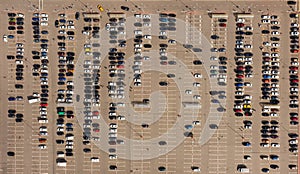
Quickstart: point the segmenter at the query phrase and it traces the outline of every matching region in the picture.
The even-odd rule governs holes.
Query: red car
[[[16,23],[14,22],[9,22],[9,25],[16,25]]]
[[[237,69],[238,70],[244,70],[246,68],[242,66],[238,66]]]
[[[270,83],[270,80],[268,79],[263,79],[262,81],[265,83]]]
[[[294,83],[298,83],[300,81],[297,79],[291,79],[291,82]]]
[[[270,57],[263,57],[263,60],[266,61],[270,61]]]
[[[292,66],[288,67],[291,69],[289,70],[298,70],[298,67]]]
[[[97,111],[93,111],[93,115],[99,115],[99,112]]]
[[[40,106],[47,107],[49,105],[46,103],[40,103]]]
[[[234,109],[234,112],[241,113],[243,111],[240,109]]]
[[[219,26],[222,27],[226,27],[226,24],[224,23],[220,23]]]
[[[93,131],[96,132],[100,132],[100,129],[98,128],[94,128]]]
[[[117,68],[124,68],[124,65],[117,65]]]
[[[293,121],[298,121],[298,118],[296,117],[291,117],[289,118]]]
[[[244,75],[236,75],[236,77],[241,79],[244,78]]]
[[[290,52],[293,53],[298,53],[300,51],[297,49],[291,49]]]
[[[244,24],[242,23],[237,23],[236,25],[239,27],[244,27]]]

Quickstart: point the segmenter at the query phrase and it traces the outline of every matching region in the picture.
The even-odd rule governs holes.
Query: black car
[[[15,30],[17,28],[13,26],[8,26],[8,30]]]
[[[167,86],[169,84],[167,82],[163,81],[159,82],[159,85],[162,86]]]
[[[111,170],[117,170],[117,166],[115,165],[110,165],[109,168]]]
[[[121,6],[121,9],[127,11],[129,11],[129,7],[123,6]]]
[[[280,41],[280,38],[276,37],[271,37],[270,40],[273,41]]]
[[[195,65],[202,65],[202,61],[198,60],[194,60],[193,63]]]
[[[15,152],[9,151],[7,153],[8,156],[15,156]]]
[[[75,15],[75,19],[78,20],[80,19],[80,12],[76,12]]]
[[[55,27],[58,28],[59,26],[59,21],[57,20],[55,20]]]
[[[287,0],[287,4],[290,5],[296,5],[296,1],[289,0],[288,2]]]
[[[58,139],[57,141],[56,139],[56,143],[59,144],[64,144],[64,140],[62,140]]]
[[[7,55],[7,59],[11,59],[9,60],[14,59],[15,59],[15,56],[11,55]]]
[[[19,89],[23,89],[23,85],[19,84],[15,84],[15,88]]]
[[[41,34],[48,34],[48,31],[47,30],[43,30],[42,29]]]

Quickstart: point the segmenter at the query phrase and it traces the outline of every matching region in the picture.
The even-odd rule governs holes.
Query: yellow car
[[[251,108],[251,105],[247,104],[244,104],[243,107],[244,109],[249,108]]]
[[[87,52],[90,52],[91,50],[91,48],[87,47],[89,48],[85,48],[86,53]]]
[[[97,7],[101,13],[102,11],[103,13],[104,9],[101,5],[97,5]]]

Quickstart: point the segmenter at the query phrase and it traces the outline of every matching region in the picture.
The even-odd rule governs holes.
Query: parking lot
[[[40,11],[36,10],[28,3],[28,10],[21,10],[21,5],[17,4],[13,8],[5,1],[1,10],[1,22],[3,58],[1,82],[2,99],[1,112],[1,130],[3,134],[0,147],[3,157],[0,162],[1,173],[160,173],[297,173],[298,161],[298,64],[299,38],[298,15],[291,9],[298,9],[292,2],[256,2],[252,4],[235,2],[197,2],[187,1],[170,3],[168,2],[105,2],[98,4],[94,2],[59,3],[44,2],[44,9]],[[168,137],[155,145],[162,155],[153,157],[152,146],[145,142],[151,139],[162,136],[168,132]],[[201,145],[197,143],[206,131],[214,132],[208,141]],[[185,120],[177,133],[172,131],[173,126],[181,119]],[[179,142],[178,146],[166,153],[163,149]],[[139,160],[121,159],[129,154],[130,158]],[[182,41],[179,31],[185,31]],[[132,140],[140,140],[135,145]],[[99,147],[105,141],[106,146]],[[179,140],[183,135],[184,141]]]

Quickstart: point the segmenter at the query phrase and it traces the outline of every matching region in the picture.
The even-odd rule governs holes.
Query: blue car
[[[66,20],[64,19],[60,19],[59,22],[62,23],[66,23]]]
[[[32,21],[39,21],[39,18],[34,17],[33,16]]]
[[[41,52],[42,57],[43,56],[47,56],[47,52]]]
[[[9,96],[8,101],[15,101],[17,99],[14,97],[10,97]]]
[[[271,77],[271,75],[265,75],[267,74],[263,75],[263,78],[266,79],[270,79]]]
[[[14,37],[14,35],[9,35],[7,36],[9,39],[13,39]]]
[[[243,142],[242,144],[247,147],[251,146],[251,143],[249,142]]]
[[[59,81],[66,81],[66,78],[62,77],[58,78]]]
[[[167,22],[169,20],[166,18],[159,18],[159,21],[163,22]]]
[[[237,87],[241,87],[245,85],[242,83],[235,83],[236,88]]]
[[[68,128],[72,128],[73,126],[73,124],[71,123],[66,123],[66,127]]]

